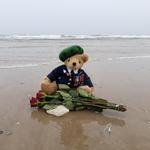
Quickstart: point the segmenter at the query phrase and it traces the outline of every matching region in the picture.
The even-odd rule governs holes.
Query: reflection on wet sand
[[[95,139],[95,138],[102,141],[106,140],[105,139],[105,135],[104,130],[106,125],[108,124],[112,124],[112,126],[121,127],[125,126],[125,121],[117,118],[113,118],[105,116],[101,113],[98,114],[93,112],[88,111],[70,112],[66,115],[60,118],[54,117],[50,115],[44,114],[46,113],[40,110],[39,110],[37,111],[33,111],[31,115],[32,119],[36,120],[41,123],[45,126],[51,126],[51,130],[55,130],[55,132],[58,137],[55,139],[61,139],[61,142],[60,142],[64,147],[64,148],[69,150],[72,149],[87,149],[91,147],[92,142],[87,142],[92,139],[90,138]],[[57,134],[58,131],[61,134]],[[57,132],[55,129],[57,128]]]

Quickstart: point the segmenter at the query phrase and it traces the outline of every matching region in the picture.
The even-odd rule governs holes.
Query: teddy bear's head
[[[82,68],[83,64],[88,60],[88,55],[86,54],[79,54],[75,55],[66,59],[64,62],[66,66],[70,68],[72,70],[80,70],[78,69]]]
[[[64,63],[69,69],[74,70],[80,70],[78,69],[82,68],[83,64],[88,61],[88,55],[84,53],[84,51],[81,47],[77,45],[73,45],[73,46],[68,47],[63,50],[60,54],[59,56],[60,60],[64,62]]]

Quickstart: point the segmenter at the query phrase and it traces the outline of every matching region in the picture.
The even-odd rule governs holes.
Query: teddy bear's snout
[[[72,66],[76,66],[76,62],[71,63],[74,65]]]

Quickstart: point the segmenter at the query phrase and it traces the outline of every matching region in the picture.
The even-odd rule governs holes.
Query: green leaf
[[[74,110],[74,104],[70,101],[65,101],[63,104],[64,106],[70,110]]]
[[[59,99],[60,97],[61,96],[57,93],[51,95],[47,95],[43,98],[47,101],[51,101],[53,99]]]
[[[74,98],[78,97],[79,95],[78,91],[75,89],[71,89],[70,91],[69,89],[69,94]]]
[[[59,93],[64,99],[68,98],[72,98],[70,94],[65,91],[59,90],[56,92]]]
[[[50,104],[52,105],[47,104],[43,106],[43,109],[46,110],[50,110],[54,109],[59,105]]]
[[[58,89],[63,90],[69,90],[70,88],[68,85],[64,84],[58,84]]]

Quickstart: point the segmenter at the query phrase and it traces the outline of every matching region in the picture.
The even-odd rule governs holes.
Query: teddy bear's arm
[[[64,66],[60,66],[56,68],[50,72],[47,76],[50,80],[51,82],[55,81],[61,76],[62,72],[62,67]]]
[[[85,77],[84,84],[84,85],[88,85],[89,87],[93,87],[93,84],[89,76],[84,72]]]

